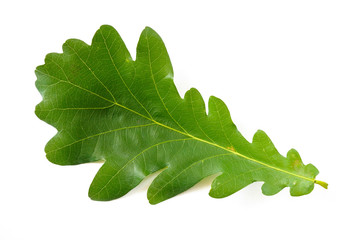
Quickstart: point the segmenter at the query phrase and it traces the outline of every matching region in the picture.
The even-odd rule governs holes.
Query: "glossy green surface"
[[[106,160],[95,177],[89,189],[90,198],[96,200],[111,200],[121,197],[136,186],[148,175],[159,170],[164,169],[154,180],[148,190],[148,199],[152,205],[172,197],[188,189],[205,177],[214,174],[220,174],[213,180],[210,196],[218,198],[226,197],[256,181],[263,181],[262,191],[266,196],[275,194],[289,186],[291,195],[296,196],[307,194],[313,190],[315,183],[326,184],[315,180],[318,171],[311,163],[305,166],[296,150],[290,150],[285,158],[279,154],[271,141],[263,131],[257,131],[251,144],[240,134],[231,119],[229,111],[223,101],[213,96],[208,100],[209,114],[205,113],[205,104],[199,92],[195,89],[191,89],[181,98],[173,82],[173,71],[167,51],[159,35],[150,28],[145,28],[138,43],[136,61],[133,61],[117,31],[110,26],[102,26],[96,33],[90,46],[79,40],[71,39],[64,44],[62,54],[52,53],[47,55],[44,65],[37,67],[36,72],[37,77],[36,86],[44,99],[36,108],[36,116],[55,127],[59,131],[48,143],[45,149],[47,158],[53,163],[61,165],[72,165],[102,160]]]

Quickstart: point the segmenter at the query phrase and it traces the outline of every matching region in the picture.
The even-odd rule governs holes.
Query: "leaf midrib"
[[[186,136],[190,137],[194,139],[222,149],[229,152],[251,161],[262,165],[271,169],[285,173],[296,177],[316,183],[317,183],[317,180],[309,178],[290,172],[284,170],[264,163],[257,160],[249,157],[237,152],[233,151],[215,143],[196,137],[188,133],[185,133],[166,125],[159,122],[153,119],[143,115],[132,109],[122,105],[117,102],[114,102],[95,93],[89,90],[79,86],[69,81],[62,80],[58,78],[45,73],[41,71],[37,70],[39,72],[43,73],[43,74],[54,78],[62,82],[70,84],[98,97],[113,104],[131,112],[152,122],[158,125]]]

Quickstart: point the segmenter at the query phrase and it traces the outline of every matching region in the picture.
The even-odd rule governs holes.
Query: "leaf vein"
[[[90,197],[94,196],[99,193],[104,189],[106,189],[107,185],[127,166],[131,163],[141,155],[142,155],[147,151],[155,147],[157,147],[166,143],[181,141],[183,142],[189,140],[195,140],[191,138],[187,138],[185,139],[176,139],[164,141],[153,145],[143,150],[139,153],[136,155],[120,168],[106,183],[102,188],[91,196]]]
[[[146,111],[150,118],[152,118],[151,114],[148,111],[144,106],[136,97],[130,89],[124,80],[122,76],[119,71],[114,62],[114,60],[111,54],[110,53],[110,49],[109,49],[105,39],[102,31],[100,31],[102,38],[103,38],[104,44],[107,50],[108,55],[111,61],[113,66],[124,85],[127,89],[127,90],[131,95],[144,110]]]
[[[154,193],[150,199],[149,197],[149,201],[155,197],[156,197],[159,192],[176,179],[176,178],[189,169],[193,167],[193,166],[202,162],[202,163],[206,160],[208,160],[216,158],[223,156],[231,155],[233,153],[222,153],[224,154],[220,154],[212,156],[207,157],[199,160],[193,163],[187,167],[185,168],[181,171],[169,181],[164,185],[160,188],[158,188],[158,190],[155,194]]]
[[[149,126],[155,125],[155,123],[149,123],[151,124],[137,125],[127,127],[119,128],[103,132],[92,135],[73,142],[71,143],[58,148],[47,152],[47,154],[60,150],[75,144],[79,142],[82,142],[89,139],[103,135],[119,131],[129,129],[135,128],[139,128]]]
[[[96,75],[94,72],[81,57],[75,49],[70,46],[68,42],[66,42],[67,46],[72,50],[79,59],[86,67],[89,71],[95,78],[105,89],[111,96],[113,99],[115,103],[116,101],[116,100],[114,96],[111,92],[105,85]]]

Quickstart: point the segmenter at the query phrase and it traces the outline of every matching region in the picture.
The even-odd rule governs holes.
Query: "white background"
[[[1,150],[0,181],[0,239],[49,239],[53,240],[76,239],[329,239],[360,239],[360,217],[361,117],[360,113],[361,47],[361,1],[280,0],[250,1],[121,1],[63,1],[3,1],[0,5],[0,79],[1,120],[0,128]],[[87,193],[90,182],[101,165],[97,163],[65,167],[54,165],[47,161],[43,149],[46,143],[55,133],[55,129],[39,120],[34,114],[35,105],[42,100],[35,87],[35,66],[43,64],[45,55],[50,52],[61,52],[61,45],[67,38],[79,38],[90,44],[94,32],[103,24],[110,24],[117,29],[134,57],[139,35],[145,26],[150,26],[161,35],[168,49],[175,70],[175,82],[182,96],[189,87],[196,87],[206,99],[212,94],[225,101],[239,130],[250,141],[256,129],[262,129],[269,135],[280,152],[284,155],[292,146],[299,151],[305,164],[312,162],[320,171],[318,179],[329,182],[328,191],[317,185],[310,195],[295,198],[290,196],[287,188],[273,197],[262,196],[260,183],[255,183],[225,199],[212,199],[208,194],[212,178],[205,180],[187,192],[154,206],[149,204],[146,198],[146,190],[155,175],[149,178],[123,198],[109,202],[96,202],[89,199]]]

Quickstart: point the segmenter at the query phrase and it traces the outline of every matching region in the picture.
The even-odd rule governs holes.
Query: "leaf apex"
[[[155,30],[148,26],[146,26],[143,30],[141,34],[141,37],[144,33],[147,37],[149,34],[154,34],[158,36],[159,37],[160,37],[156,32]]]
[[[162,201],[158,201],[148,200],[149,204],[154,205],[156,205]]]
[[[114,27],[111,27],[113,26],[106,24],[104,24],[100,26],[100,29],[105,28],[109,28],[114,29]]]
[[[259,129],[258,129],[255,134],[266,134],[263,130]]]
[[[147,26],[143,29],[149,31],[154,31],[151,27]]]

